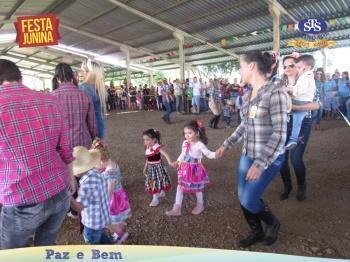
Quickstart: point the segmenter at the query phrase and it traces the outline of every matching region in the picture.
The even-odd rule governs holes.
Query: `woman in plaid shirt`
[[[276,241],[278,234],[280,223],[267,206],[262,199],[262,195],[268,186],[275,177],[279,171],[284,158],[284,145],[286,140],[287,120],[287,96],[280,85],[276,85],[268,79],[276,63],[275,57],[268,53],[253,52],[247,54],[240,59],[240,72],[243,84],[250,84],[253,88],[244,96],[241,110],[242,122],[231,136],[223,142],[223,145],[216,151],[217,157],[221,157],[225,150],[229,149],[242,140],[244,141],[242,154],[240,160],[237,175],[238,197],[246,220],[251,229],[251,233],[244,239],[239,242],[242,247],[247,247],[259,241],[264,241],[264,245],[270,245]],[[261,221],[266,224],[264,233]]]

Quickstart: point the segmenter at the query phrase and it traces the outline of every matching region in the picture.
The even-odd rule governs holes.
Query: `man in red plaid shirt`
[[[3,206],[1,211],[0,226],[0,245],[2,249],[26,247],[30,238],[34,237],[34,246],[54,245],[56,238],[70,204],[70,196],[69,187],[75,192],[75,185],[70,164],[73,160],[71,143],[67,138],[66,127],[54,97],[50,95],[31,90],[21,84],[22,77],[18,67],[11,61],[0,59],[0,202]]]

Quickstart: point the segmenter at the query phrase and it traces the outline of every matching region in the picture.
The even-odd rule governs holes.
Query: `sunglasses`
[[[283,69],[292,68],[296,67],[295,66],[295,64],[291,64],[289,65],[283,66]]]

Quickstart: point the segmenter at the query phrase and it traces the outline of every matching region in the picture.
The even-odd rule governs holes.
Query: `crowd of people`
[[[177,169],[178,177],[174,206],[164,214],[168,216],[180,216],[184,194],[194,194],[198,202],[192,211],[193,216],[201,214],[205,210],[204,191],[209,183],[209,173],[201,162],[203,156],[217,161],[230,149],[243,140],[242,152],[237,169],[237,184],[238,200],[247,223],[251,230],[247,237],[240,240],[240,246],[247,247],[262,241],[269,246],[277,240],[280,222],[262,199],[262,194],[280,172],[284,186],[280,196],[281,200],[287,199],[292,189],[289,161],[289,155],[297,180],[297,199],[302,202],[306,197],[306,171],[303,158],[310,134],[313,120],[318,124],[325,110],[327,116],[335,117],[339,108],[349,115],[350,89],[348,75],[345,71],[340,80],[338,71],[328,80],[322,69],[314,70],[315,62],[312,56],[292,54],[283,58],[283,75],[279,78],[277,71],[279,60],[275,53],[250,52],[240,57],[240,68],[241,82],[235,81],[231,86],[225,79],[212,79],[207,83],[195,77],[182,84],[176,79],[171,85],[166,79],[154,87],[122,87],[117,91],[112,87],[107,90],[104,83],[103,68],[100,64],[89,60],[82,64],[81,70],[84,81],[78,85],[78,79],[69,65],[61,63],[56,66],[52,94],[39,93],[24,86],[19,68],[11,61],[0,59],[0,132],[2,139],[0,146],[0,201],[2,205],[0,227],[0,246],[4,249],[28,246],[29,241],[33,238],[34,246],[53,245],[67,213],[72,217],[78,217],[81,222],[83,239],[90,244],[121,244],[128,236],[125,221],[131,216],[131,208],[126,192],[123,188],[121,170],[104,144],[105,134],[104,114],[109,110],[122,109],[152,109],[165,110],[163,120],[170,124],[170,116],[173,111],[182,112],[186,111],[196,115],[209,109],[213,114],[208,126],[216,130],[223,114],[226,127],[231,127],[232,113],[238,112],[237,129],[214,151],[209,150],[204,123],[194,119],[184,126],[181,154],[174,160],[162,147],[161,136],[156,126],[145,130],[143,136],[146,162],[143,171],[145,192],[152,195],[151,208],[158,206],[160,200],[172,187],[162,157],[166,159],[169,166]]]

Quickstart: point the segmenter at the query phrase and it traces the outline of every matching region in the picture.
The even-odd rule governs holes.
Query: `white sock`
[[[159,195],[159,193],[155,193],[157,194],[153,194],[153,198],[152,201],[158,201]]]
[[[183,191],[180,186],[177,186],[176,196],[175,203],[175,204],[180,206],[181,207],[183,199]]]
[[[199,204],[203,205],[204,203],[203,196],[203,192],[196,192],[197,204]]]

